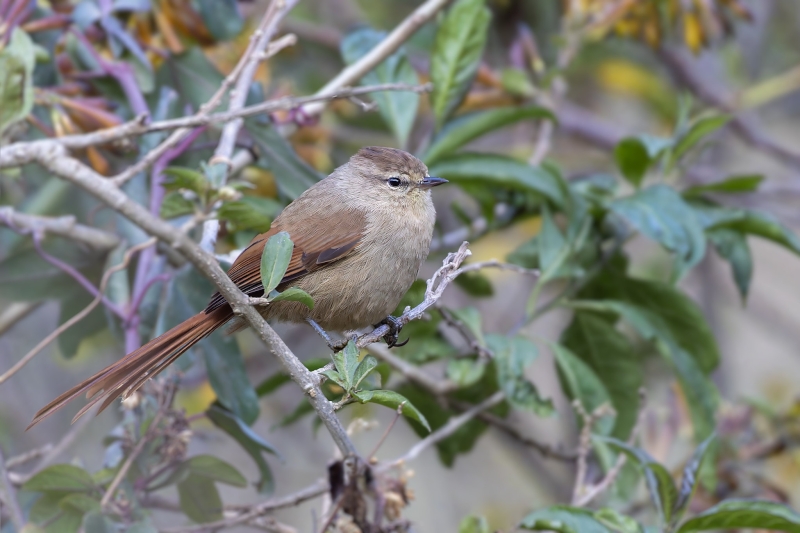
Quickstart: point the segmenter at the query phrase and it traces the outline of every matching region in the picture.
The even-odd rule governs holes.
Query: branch
[[[394,52],[422,26],[431,19],[447,4],[449,0],[428,0],[417,8],[368,53],[342,71],[317,92],[314,96],[329,96],[335,94],[343,87],[355,84],[366,74]],[[320,113],[324,107],[319,103],[312,103],[303,107],[303,112],[307,115],[315,115]]]
[[[427,448],[447,438],[452,435],[465,424],[478,416],[478,414],[495,406],[505,400],[504,392],[498,391],[482,402],[474,406],[460,415],[450,418],[446,424],[430,434],[424,439],[416,443],[406,454],[399,458],[382,465],[378,470],[385,470],[406,463],[415,459]]]
[[[196,525],[161,529],[162,533],[208,533],[248,523],[274,510],[297,505],[307,500],[315,498],[324,494],[329,490],[327,480],[321,480],[296,492],[282,497],[269,499],[252,507],[239,509],[242,513],[219,521]]]
[[[395,370],[399,372],[408,380],[424,388],[438,396],[443,395],[454,391],[458,388],[458,384],[449,380],[439,380],[431,376],[419,367],[410,363],[400,357],[393,355],[387,346],[376,342],[366,346],[367,351],[378,359],[388,364]]]
[[[57,144],[68,149],[82,149],[120,139],[160,131],[184,129],[188,132],[191,128],[213,124],[225,123],[238,118],[284,110],[297,109],[306,104],[324,102],[384,91],[407,91],[421,93],[431,91],[431,84],[411,85],[399,83],[389,83],[360,87],[344,87],[330,94],[299,97],[282,97],[237,110],[212,114],[197,114],[186,117],[153,122],[148,124],[140,117],[122,125],[85,134],[70,135],[51,139],[18,142],[4,146],[0,154],[0,169],[13,167],[35,161],[38,153],[45,149],[42,145],[47,146]],[[135,167],[134,175],[153,163],[159,157],[150,157],[157,150],[152,150],[147,156],[148,164],[142,165],[144,159],[120,174],[112,178],[103,178],[118,184],[124,183],[129,172]],[[179,139],[168,146],[171,148],[184,137],[183,133]],[[169,138],[161,144],[171,142]],[[158,156],[162,156],[162,151],[158,150]]]
[[[138,251],[153,244],[154,239],[150,239],[127,251],[123,258],[122,262],[108,269],[103,275],[100,286],[93,300],[82,310],[61,325],[43,339],[6,372],[0,376],[0,385],[8,380],[22,368],[36,355],[65,331],[88,315],[96,307],[103,301],[105,290],[113,274],[127,267],[132,255]]]
[[[204,251],[189,237],[177,231],[171,224],[154,216],[145,208],[132,200],[113,183],[76,159],[69,156],[64,146],[55,141],[34,143],[17,150],[4,150],[0,158],[0,167],[19,165],[26,157],[34,160],[54,174],[85,190],[140,227],[149,234],[163,241],[183,255],[216,286],[222,296],[228,301],[236,315],[242,317],[270,348],[292,380],[296,382],[308,396],[309,400],[344,456],[358,456],[355,447],[334,412],[333,406],[320,391],[318,378],[305,367],[261,316],[256,309],[249,305],[249,298],[231,281],[213,256]]]
[[[0,335],[2,335],[12,327],[20,320],[36,309],[43,302],[13,302],[6,305],[0,316]]]
[[[120,242],[119,237],[112,233],[77,223],[75,216],[47,217],[27,214],[18,212],[11,206],[1,206],[0,211],[0,223],[17,230],[36,233],[48,233],[76,241],[98,251],[105,251],[115,248]]]

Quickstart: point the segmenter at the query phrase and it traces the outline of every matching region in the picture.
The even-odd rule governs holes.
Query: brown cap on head
[[[418,159],[412,155],[402,150],[385,147],[370,146],[362,148],[353,156],[353,160],[362,160],[373,164],[382,172],[389,174],[395,173],[414,174],[423,177],[427,175],[427,167]]]

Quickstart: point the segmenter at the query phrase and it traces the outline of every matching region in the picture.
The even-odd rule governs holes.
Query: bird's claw
[[[398,336],[403,326],[399,319],[390,315],[386,317],[383,321],[374,326],[376,328],[386,324],[389,328],[389,332],[385,335],[383,337],[389,348],[396,347],[401,347],[405,345],[409,342],[410,338],[408,338],[402,342],[398,342]]]

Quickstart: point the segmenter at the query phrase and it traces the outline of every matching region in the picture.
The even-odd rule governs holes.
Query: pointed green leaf
[[[468,387],[478,382],[484,375],[486,368],[486,362],[482,360],[477,360],[466,358],[462,359],[451,359],[447,364],[446,374],[449,379],[459,385],[459,387]]]
[[[283,278],[290,262],[292,255],[294,246],[287,232],[282,231],[270,237],[265,246],[262,254],[260,266],[261,281],[264,288],[264,295],[268,294],[278,286]]]
[[[693,147],[704,138],[725,125],[730,121],[730,117],[725,115],[718,115],[705,118],[696,121],[684,135],[677,141],[673,153],[674,160],[679,160]]]
[[[622,439],[627,438],[636,421],[639,408],[639,390],[643,383],[643,374],[642,363],[628,339],[621,333],[615,329],[614,325],[600,315],[592,313],[576,312],[569,326],[562,332],[561,341],[568,349],[590,367],[606,388],[613,406],[617,414],[612,435]]]
[[[0,51],[0,70],[3,74],[0,78],[0,135],[10,125],[25,118],[30,112],[34,104],[33,83],[33,72],[36,60],[34,44],[26,32],[19,28],[12,26],[11,36],[8,42]]]
[[[340,378],[342,379],[344,388],[348,391],[353,387],[355,372],[358,365],[359,349],[351,339],[342,351],[334,353],[333,357],[333,361]]]
[[[201,173],[193,169],[175,166],[164,169],[164,173],[170,178],[164,181],[164,189],[169,190],[188,189],[200,195],[204,193],[208,185],[205,176]]]
[[[491,533],[491,530],[485,517],[481,516],[469,516],[464,518],[459,525],[458,533]]]
[[[727,193],[732,194],[753,192],[757,190],[759,186],[764,179],[763,175],[743,175],[741,176],[735,176],[719,181],[702,185],[698,185],[687,188],[682,193],[683,197],[701,196],[705,193]]]
[[[357,387],[368,374],[378,366],[378,362],[372,355],[367,355],[358,365],[355,370],[353,377],[353,387]]]
[[[479,312],[476,308],[470,306],[455,310],[450,311],[454,318],[464,326],[478,343],[485,346],[485,340],[482,329],[482,318]]]
[[[745,235],[737,231],[721,227],[706,231],[706,235],[719,255],[730,263],[733,277],[743,301],[747,298],[753,271],[753,261],[751,251]]]
[[[772,502],[753,500],[727,500],[688,520],[678,529],[677,533],[691,533],[699,531],[724,530],[743,528],[751,528],[763,530],[779,531],[791,533],[800,533],[800,515],[784,505]]]
[[[538,238],[540,265],[542,271],[550,271],[565,245],[565,241],[564,237],[556,224],[548,207],[545,204],[542,208],[542,226]]]
[[[294,301],[302,303],[310,309],[314,309],[314,303],[312,297],[305,291],[296,287],[290,287],[280,293],[276,296],[271,298],[269,302],[290,301]]]
[[[479,65],[487,39],[487,33],[491,15],[483,0],[458,0],[450,9],[438,29],[431,57],[430,70],[431,80],[434,86],[431,96],[431,103],[437,125],[440,127],[459,105],[468,91]]]
[[[597,436],[595,438],[607,444],[618,451],[624,453],[640,467],[644,476],[653,503],[666,524],[671,523],[674,507],[679,498],[678,492],[668,470],[664,466],[657,462],[644,450],[637,448],[617,439]]]
[[[55,491],[76,492],[85,492],[94,490],[96,487],[92,477],[83,469],[73,465],[67,464],[57,464],[44,469],[33,475],[23,486],[25,490],[37,492]]]
[[[560,505],[556,505],[530,513],[522,521],[520,525],[522,529],[538,531],[552,531],[560,533],[613,533],[595,519],[590,510]]]
[[[474,112],[461,115],[448,122],[435,136],[422,158],[429,166],[444,156],[449,155],[473,140],[485,134],[523,120],[546,119],[556,122],[556,118],[550,110],[536,106],[527,106],[523,107],[506,107]]]
[[[675,266],[674,279],[678,280],[704,257],[706,248],[706,240],[703,229],[694,212],[673,189],[665,185],[654,185],[633,195],[612,201],[609,205],[610,210],[624,219],[638,231],[659,243],[666,249],[675,254]]]
[[[215,481],[238,487],[247,487],[247,481],[245,477],[240,473],[230,464],[214,456],[208,455],[199,455],[190,458],[184,463],[191,475],[200,476]]]
[[[699,472],[705,457],[715,439],[715,435],[712,434],[698,446],[693,455],[683,470],[683,475],[680,486],[678,499],[675,502],[673,511],[674,515],[672,523],[677,524],[683,516],[693,496],[699,480]]]
[[[562,345],[555,343],[550,343],[551,350],[554,354],[562,387],[567,395],[572,400],[579,400],[586,411],[591,413],[599,407],[605,404],[613,407],[608,391],[590,366]],[[601,435],[609,435],[614,427],[616,416],[603,416],[593,428],[594,432]]]
[[[99,512],[87,513],[83,520],[83,533],[118,533],[117,525],[108,517]]]
[[[260,493],[270,493],[274,487],[274,481],[271,470],[263,455],[263,451],[278,455],[275,449],[232,413],[218,404],[214,404],[205,412],[213,424],[220,428],[237,441],[256,463],[261,476],[256,486]]]
[[[594,512],[594,517],[605,526],[609,528],[615,533],[644,533],[643,527],[633,519],[613,509],[607,508],[603,508]]]
[[[508,401],[513,405],[519,408],[531,411],[540,416],[550,416],[554,412],[551,400],[542,398],[534,384],[525,377],[525,369],[538,355],[538,351],[535,345],[523,337],[518,337],[509,338],[504,335],[492,334],[486,336],[488,347],[494,352],[498,386],[505,392]]]
[[[223,508],[222,501],[216,486],[212,480],[203,476],[190,474],[186,479],[177,485],[179,497],[180,508],[189,518],[198,523],[210,522],[222,519],[222,512]]]
[[[430,426],[424,415],[407,399],[402,395],[394,391],[386,390],[372,390],[368,391],[361,391],[353,395],[362,403],[374,403],[397,410],[401,403],[403,406],[401,411],[403,415],[418,422],[430,432],[431,430]]]

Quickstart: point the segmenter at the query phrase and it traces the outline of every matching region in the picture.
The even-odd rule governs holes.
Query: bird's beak
[[[427,189],[443,184],[448,183],[448,180],[438,177],[432,176],[428,176],[423,179],[419,185],[420,188]]]

